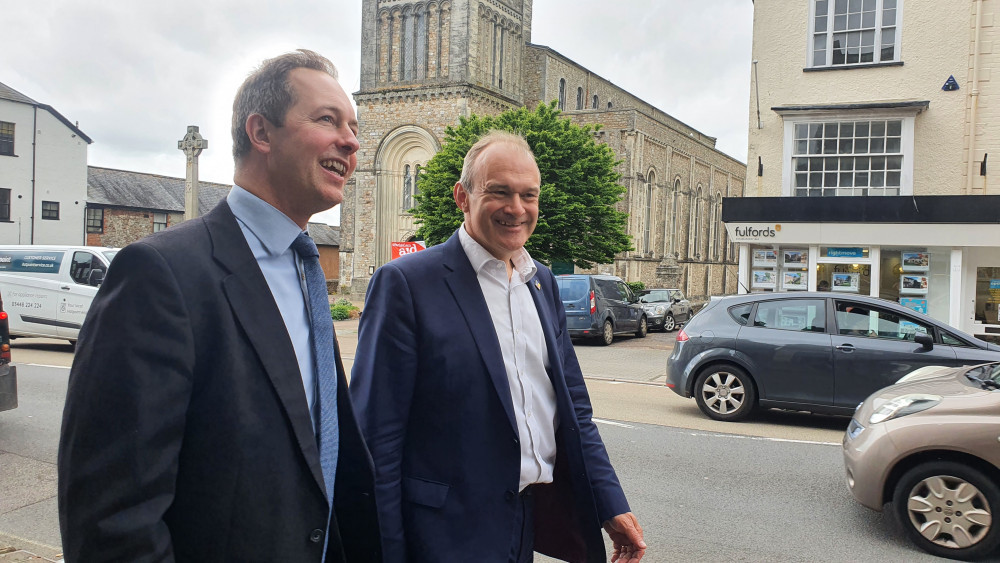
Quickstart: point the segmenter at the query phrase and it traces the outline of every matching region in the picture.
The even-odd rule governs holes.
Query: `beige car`
[[[924,368],[873,394],[859,405],[844,437],[843,448],[849,490],[861,504],[878,511],[888,502],[904,528],[918,546],[937,556],[958,559],[976,559],[995,553],[1000,542],[1000,522],[993,521],[1000,513],[1000,362],[955,368]]]

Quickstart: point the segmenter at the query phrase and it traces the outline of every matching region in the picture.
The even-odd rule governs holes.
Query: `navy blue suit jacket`
[[[393,261],[380,268],[372,278],[361,323],[351,385],[352,398],[376,467],[376,497],[386,562],[507,561],[512,537],[520,468],[520,450],[510,391],[498,341],[480,285],[456,233],[445,243]],[[565,326],[565,315],[554,275],[537,261],[538,273],[529,286],[541,322],[551,367],[549,374],[557,397],[557,458],[554,485],[543,487],[536,500],[536,550],[569,561],[604,561],[606,557],[600,525],[602,521],[630,510],[595,424],[584,380]]]

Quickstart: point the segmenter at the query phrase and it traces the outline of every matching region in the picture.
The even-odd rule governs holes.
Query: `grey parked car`
[[[1000,347],[982,341],[928,317],[890,301],[858,295],[795,292],[744,295],[715,298],[678,333],[674,350],[667,362],[667,386],[683,397],[693,397],[704,414],[717,420],[734,421],[746,417],[756,406],[809,411],[819,413],[850,415],[861,401],[878,389],[891,385],[908,373],[926,365],[955,366],[1000,360]]]
[[[661,329],[667,332],[673,331],[681,324],[687,321],[693,315],[690,303],[679,289],[646,289],[638,292],[639,300],[646,312],[649,329]]]
[[[637,298],[626,283],[616,276],[604,275],[561,275],[556,278],[566,315],[567,328],[571,338],[599,338],[601,343],[608,346],[612,343],[615,334],[632,334],[641,338],[646,336],[648,328],[646,314]]]

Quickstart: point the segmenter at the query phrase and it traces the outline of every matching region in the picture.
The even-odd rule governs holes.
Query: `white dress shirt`
[[[539,316],[530,292],[539,290],[532,281],[537,270],[528,252],[522,248],[513,256],[514,271],[508,280],[506,264],[492,255],[467,233],[463,225],[459,232],[460,242],[474,270],[488,306],[493,325],[499,342],[510,390],[519,438],[521,454],[519,491],[532,484],[552,482],[556,450],[555,434],[556,426],[556,410],[555,393],[548,375],[549,359]]]
[[[228,194],[227,201],[263,274],[280,313],[294,350],[302,379],[306,402],[313,422],[314,432],[318,432],[317,407],[316,402],[317,388],[310,332],[309,299],[302,262],[290,245],[303,230],[279,210],[237,185]]]

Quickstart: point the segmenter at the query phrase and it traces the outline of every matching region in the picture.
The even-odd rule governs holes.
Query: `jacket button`
[[[312,543],[318,543],[323,540],[324,534],[323,530],[319,529],[314,529],[310,534],[309,538]]]
[[[505,492],[505,496],[506,500],[510,501],[514,498],[515,494],[513,491],[509,490]]]

